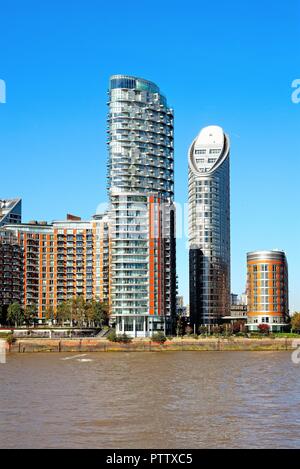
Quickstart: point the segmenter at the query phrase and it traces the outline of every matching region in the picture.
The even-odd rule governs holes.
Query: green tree
[[[9,324],[14,325],[15,325],[15,327],[22,325],[24,321],[24,314],[21,307],[19,303],[16,302],[9,305],[7,312],[7,320]]]
[[[67,321],[70,321],[71,326],[78,324],[81,327],[90,326],[98,326],[102,327],[108,324],[109,315],[108,314],[108,307],[107,303],[96,300],[85,301],[84,296],[80,295],[71,298],[66,301],[60,303],[57,308],[56,317],[58,324],[62,324]]]
[[[103,326],[108,324],[109,315],[108,314],[108,307],[107,303],[98,301],[94,301],[93,304],[93,320],[94,324],[103,327]]]
[[[93,320],[94,304],[94,300],[89,300],[91,301],[86,301],[85,306],[85,318],[87,326],[89,327],[93,326]]]
[[[70,306],[69,302],[63,301],[65,302],[62,302],[58,305],[56,315],[57,322],[59,325],[63,325],[66,321],[71,321],[71,315]]]
[[[295,312],[291,318],[292,332],[300,334],[300,312]]]
[[[32,304],[28,305],[26,305],[24,309],[24,320],[26,324],[26,325],[30,325],[33,323],[37,316],[37,309],[36,305]]]
[[[86,302],[85,308],[86,320],[87,324],[90,326],[97,327],[101,327],[101,329],[104,325],[108,325],[109,316],[108,313],[108,304],[97,300],[93,300]]]
[[[182,316],[178,316],[177,321],[176,328],[176,332],[177,336],[184,336],[186,330],[187,324],[187,320],[186,318]]]
[[[72,315],[71,322],[73,326],[73,322],[74,322],[82,327],[84,325],[86,318],[86,306],[84,296],[80,295],[69,300]]]
[[[52,305],[48,305],[46,308],[45,314],[45,318],[47,321],[51,321],[51,322],[55,319],[55,315],[53,306]]]

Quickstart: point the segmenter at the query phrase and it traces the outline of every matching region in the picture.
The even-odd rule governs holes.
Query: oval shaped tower
[[[220,126],[209,126],[202,129],[190,147],[188,156],[189,166],[189,253],[190,275],[190,310],[191,324],[197,326],[219,323],[222,316],[229,314],[230,304],[230,208],[229,139]]]

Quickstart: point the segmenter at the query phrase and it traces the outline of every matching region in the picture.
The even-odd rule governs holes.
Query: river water
[[[6,364],[0,365],[0,448],[6,448],[242,448],[300,448],[300,365],[292,364],[290,352],[141,352],[119,353],[86,353],[81,355],[46,353],[9,355]]]

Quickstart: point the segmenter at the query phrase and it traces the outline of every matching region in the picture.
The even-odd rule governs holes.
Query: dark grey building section
[[[22,200],[20,199],[0,199],[0,226],[2,226],[8,224],[17,224],[21,223],[22,219]]]

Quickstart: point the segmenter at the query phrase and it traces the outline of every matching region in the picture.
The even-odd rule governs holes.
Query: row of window
[[[261,265],[256,265],[250,266],[249,264],[249,271],[253,270],[254,274],[256,272],[269,272],[273,271],[274,272],[283,271],[284,269],[285,268],[281,265],[271,264],[259,264]],[[252,270],[251,268],[252,266]]]
[[[197,158],[196,161],[197,164],[203,164],[205,163],[205,159],[203,158]],[[215,158],[208,158],[207,162],[208,162],[209,164],[214,163],[218,160]]]
[[[207,152],[207,150],[205,149],[196,149],[195,152],[196,156],[198,154],[206,154]],[[219,154],[221,150],[219,149],[209,149],[209,154]]]

